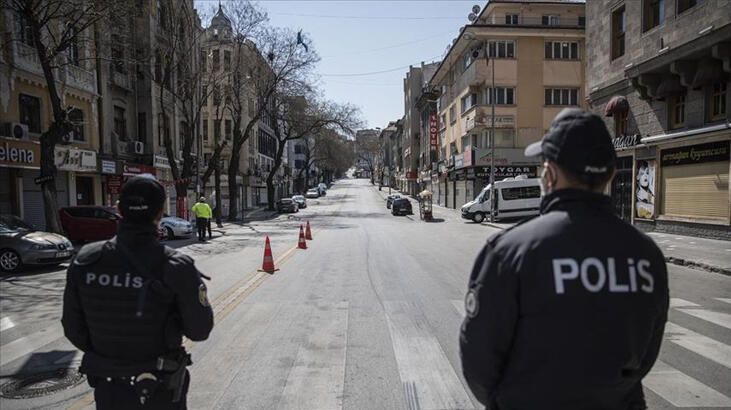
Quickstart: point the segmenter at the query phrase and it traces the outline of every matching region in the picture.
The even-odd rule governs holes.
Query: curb
[[[666,262],[679,266],[687,267],[714,273],[723,274],[721,275],[731,276],[731,269],[722,268],[704,263],[671,256],[666,256],[665,258]]]

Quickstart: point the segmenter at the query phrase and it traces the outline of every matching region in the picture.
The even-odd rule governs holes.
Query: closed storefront
[[[729,196],[729,155],[730,142],[726,140],[686,146],[669,148],[660,150],[661,174],[661,203],[660,214],[665,217],[676,218],[692,221],[729,223],[731,211]]]
[[[94,151],[65,146],[56,146],[54,159],[56,167],[58,171],[57,184],[57,189],[64,184],[68,193],[64,195],[58,194],[59,201],[65,201],[67,205],[98,205],[102,204],[101,176],[98,172],[97,154]]]

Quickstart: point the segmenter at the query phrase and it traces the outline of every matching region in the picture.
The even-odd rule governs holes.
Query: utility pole
[[[491,128],[490,145],[491,149],[490,170],[490,187],[491,185],[490,194],[490,222],[494,223],[495,201],[495,126],[495,105],[496,101],[495,76],[495,61],[492,61],[492,82],[490,95],[491,97]],[[486,41],[486,47],[485,54],[489,65],[489,48]]]

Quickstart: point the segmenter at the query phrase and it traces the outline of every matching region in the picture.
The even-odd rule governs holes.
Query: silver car
[[[16,216],[10,215],[0,215],[0,270],[7,272],[16,272],[29,265],[56,265],[68,261],[74,254],[74,247],[67,238],[61,235],[37,230]]]
[[[184,219],[177,217],[169,216],[165,216],[161,219],[160,226],[166,233],[166,239],[172,240],[176,237],[189,237],[193,232],[193,225],[188,221]]]

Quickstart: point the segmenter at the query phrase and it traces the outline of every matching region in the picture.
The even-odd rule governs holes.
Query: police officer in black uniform
[[[658,356],[669,304],[667,271],[663,255],[652,240],[615,215],[611,198],[603,194],[614,175],[616,156],[610,136],[600,117],[577,109],[566,109],[557,116],[543,140],[526,148],[526,156],[541,155],[544,160],[542,178],[544,194],[541,205],[541,215],[491,238],[478,256],[473,269],[465,302],[466,318],[461,329],[460,345],[463,373],[475,397],[489,409],[646,409],[641,380],[650,370]]]
[[[94,390],[97,409],[185,409],[189,378],[186,368],[192,362],[182,346],[182,335],[194,341],[206,340],[213,326],[213,313],[207,298],[207,291],[201,274],[195,267],[192,259],[160,244],[157,238],[157,226],[162,214],[166,190],[151,175],[134,177],[123,186],[118,207],[123,218],[116,237],[108,241],[92,243],[82,248],[68,269],[62,320],[66,337],[84,353],[80,371],[86,375]]]

